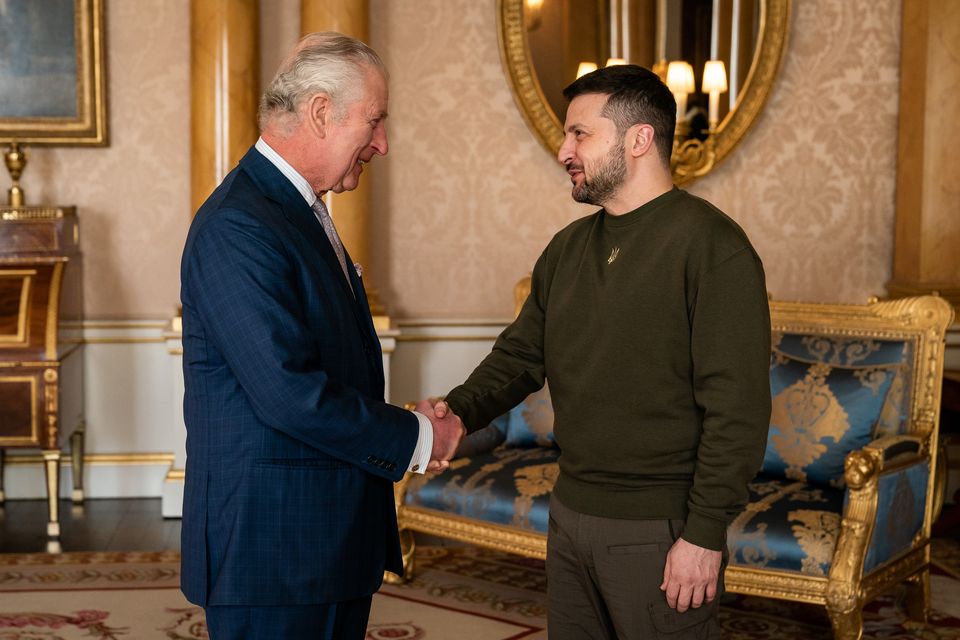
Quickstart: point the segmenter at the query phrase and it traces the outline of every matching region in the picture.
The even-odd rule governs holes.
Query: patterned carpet
[[[207,638],[202,611],[186,602],[177,588],[179,555],[175,553],[75,553],[59,555],[0,555],[0,640],[119,640],[134,639],[199,640]],[[532,640],[545,638],[545,579],[542,562],[471,548],[418,548],[418,574],[411,583],[401,586],[386,585],[375,597],[366,640]],[[960,542],[937,540],[934,546],[935,565],[932,580],[934,614],[927,626],[906,622],[896,593],[871,603],[865,613],[866,639],[960,640]],[[829,622],[819,608],[758,598],[727,596],[720,611],[725,640],[773,640],[830,638]]]

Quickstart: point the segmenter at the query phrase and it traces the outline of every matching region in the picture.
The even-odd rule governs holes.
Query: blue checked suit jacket
[[[418,420],[411,413],[385,403],[381,353],[360,278],[349,268],[355,298],[320,223],[295,187],[253,147],[196,213],[188,235],[181,264],[187,458],[182,530],[182,591],[195,604],[289,605],[334,602],[368,595],[378,590],[384,569],[402,571],[392,484],[403,476],[418,438]]]

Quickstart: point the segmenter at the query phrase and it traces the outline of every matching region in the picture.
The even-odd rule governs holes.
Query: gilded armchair
[[[940,298],[926,297],[874,303],[864,306],[771,303],[773,350],[771,362],[772,417],[763,470],[750,486],[750,504],[728,529],[730,561],[725,574],[727,591],[825,605],[837,639],[855,640],[863,636],[862,605],[905,580],[909,616],[925,621],[929,605],[929,535],[942,498],[942,473],[937,474],[939,397],[942,377],[944,332],[953,319],[953,309]]]

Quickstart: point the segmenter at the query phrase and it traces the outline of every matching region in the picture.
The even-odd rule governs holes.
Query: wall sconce
[[[709,95],[709,106],[708,127],[705,140],[701,140],[691,135],[690,124],[687,118],[687,95],[695,90],[695,81],[691,64],[681,61],[670,62],[667,71],[667,84],[677,101],[677,117],[671,161],[671,168],[675,176],[696,177],[704,175],[712,168],[716,160],[715,147],[715,137],[719,120],[719,94],[728,90],[724,63],[719,60],[710,60],[705,65],[701,90]]]

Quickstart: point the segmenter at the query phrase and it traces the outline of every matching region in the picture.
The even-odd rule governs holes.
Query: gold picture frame
[[[15,142],[36,145],[73,145],[106,146],[107,136],[104,0],[5,0],[0,11],[0,144]]]

